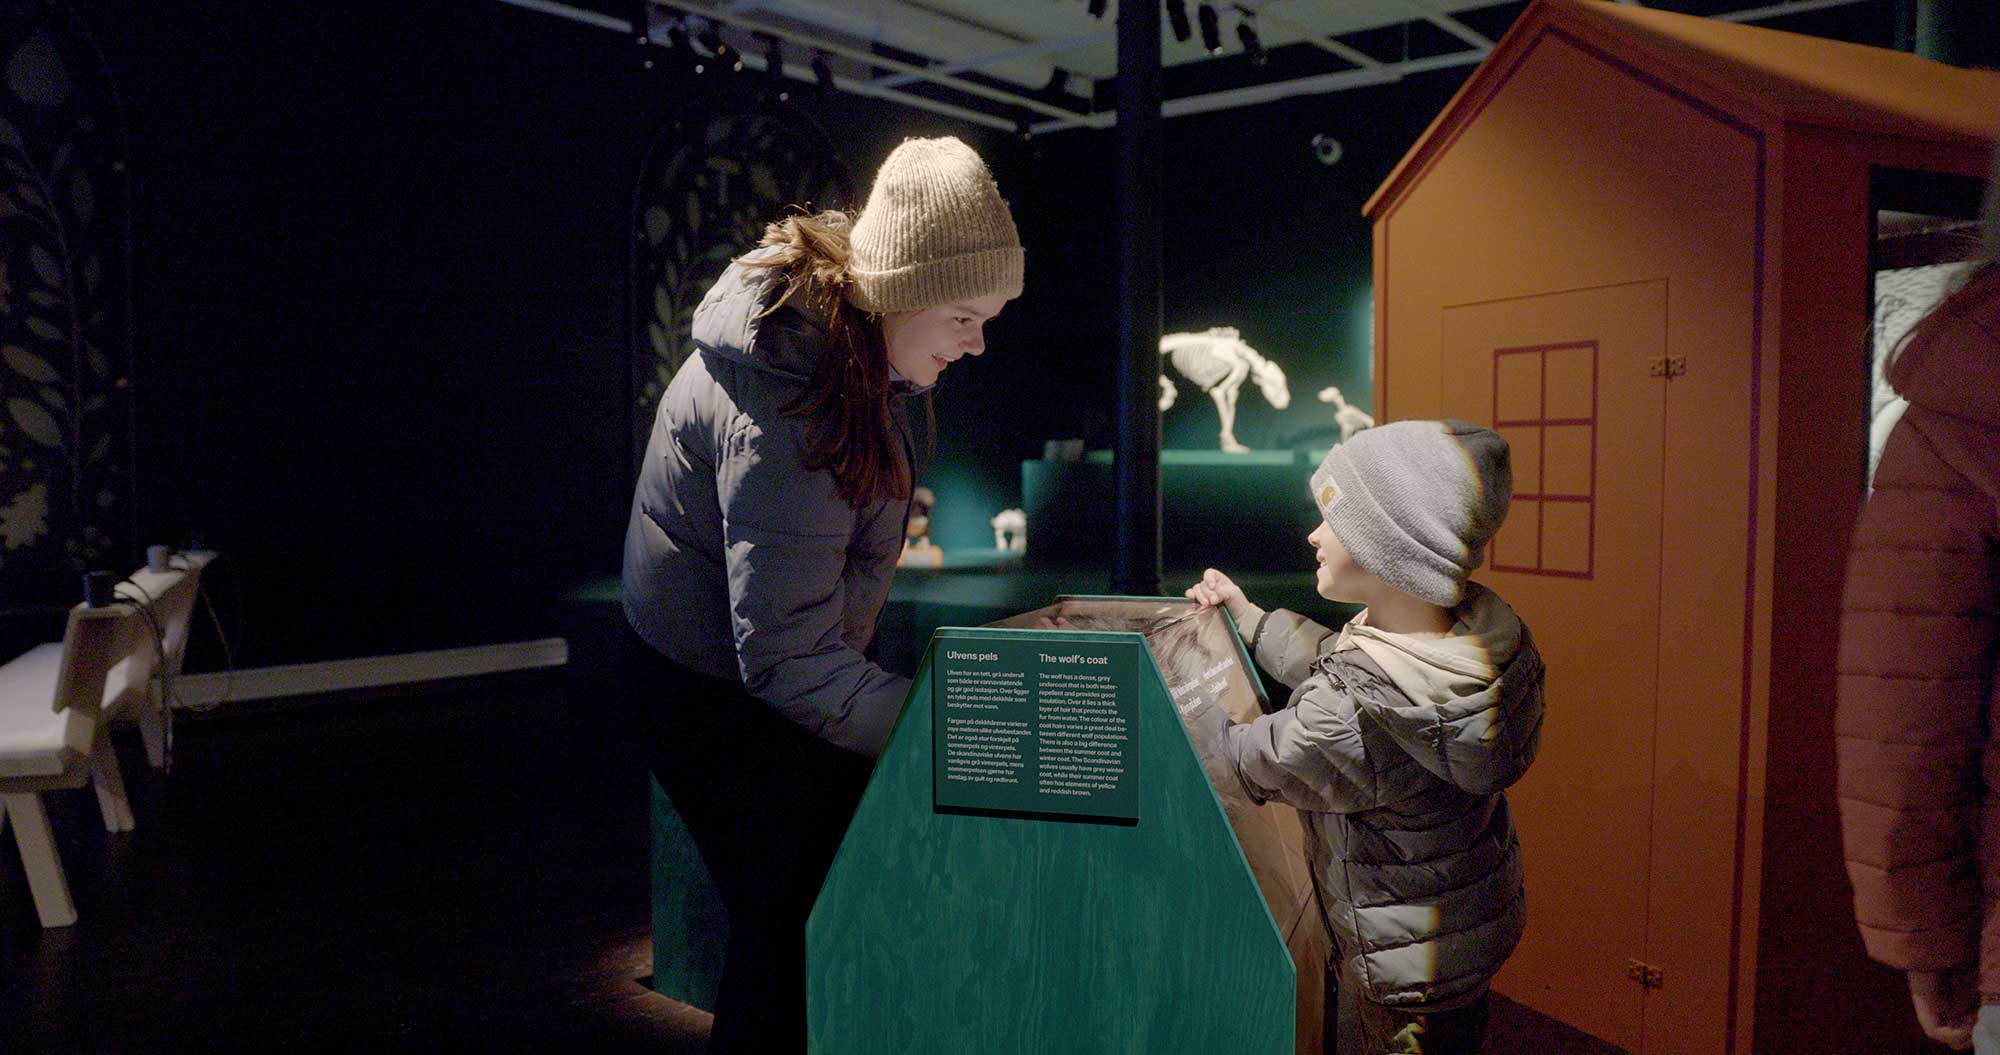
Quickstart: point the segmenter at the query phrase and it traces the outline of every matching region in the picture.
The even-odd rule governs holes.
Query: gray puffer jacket
[[[696,309],[691,332],[697,351],[683,364],[662,398],[637,484],[624,548],[622,604],[635,631],[666,657],[691,669],[736,682],[814,735],[844,749],[879,757],[910,683],[865,659],[904,539],[908,500],[878,501],[857,510],[837,495],[830,471],[803,469],[806,419],[780,411],[803,391],[825,338],[824,321],[789,305],[760,318],[783,288],[769,271],[744,269],[740,260],[726,271]],[[890,408],[907,464],[911,444],[902,382]]]
[[[1496,594],[1472,583],[1451,634],[1441,638],[1386,633],[1367,625],[1365,612],[1338,634],[1292,613],[1274,610],[1258,639],[1257,662],[1295,690],[1285,709],[1226,729],[1226,761],[1254,798],[1280,800],[1305,811],[1306,848],[1346,973],[1378,1004],[1435,1004],[1478,992],[1505,961],[1523,933],[1525,908],[1520,847],[1502,790],[1522,776],[1537,750],[1543,711],[1543,665],[1523,624]]]

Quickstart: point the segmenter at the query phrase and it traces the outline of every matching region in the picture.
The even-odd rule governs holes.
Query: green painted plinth
[[[714,1010],[727,942],[727,913],[719,893],[686,826],[657,781],[649,778],[652,814],[651,873],[654,962],[652,987],[655,991],[698,1008]]]
[[[807,928],[809,1049],[816,1053],[1141,1053],[1283,1055],[1293,1050],[1295,982],[1291,960],[1149,653],[1138,665],[1137,823],[1127,825],[935,812],[933,805],[933,669],[941,648],[1007,634],[1048,645],[1144,641],[1138,634],[947,629],[934,636],[900,720],[816,903]]]

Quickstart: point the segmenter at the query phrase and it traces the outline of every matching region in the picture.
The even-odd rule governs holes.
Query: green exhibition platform
[[[1287,1053],[1293,1050],[1295,979],[1290,957],[1143,637],[1133,632],[945,627],[931,636],[907,702],[817,901],[807,929],[809,1050],[826,1055],[897,1052],[1014,1053]],[[654,786],[655,990],[711,1008],[720,965],[721,908],[687,833]]]

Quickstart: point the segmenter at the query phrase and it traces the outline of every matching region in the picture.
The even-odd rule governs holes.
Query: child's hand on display
[[[1252,608],[1243,591],[1226,575],[1218,570],[1211,568],[1205,571],[1202,577],[1185,591],[1185,595],[1204,607],[1223,606],[1235,620],[1241,621]]]

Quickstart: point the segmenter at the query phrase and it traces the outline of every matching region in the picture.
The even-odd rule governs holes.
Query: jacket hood
[[[2000,266],[1988,266],[1948,299],[1922,324],[1887,369],[1889,380],[1897,392],[1913,404],[1990,427],[2000,428]]]
[[[784,285],[774,270],[744,267],[745,262],[759,260],[780,250],[766,246],[736,259],[710,289],[694,312],[690,336],[699,350],[776,376],[794,384],[807,384],[824,343],[829,319],[802,298],[794,298],[768,315],[764,314],[783,294]],[[889,365],[891,396],[920,394],[935,386],[915,386]]]
[[[1524,772],[1536,753],[1543,712],[1543,663],[1524,624],[1504,601],[1480,584],[1468,583],[1465,599],[1455,608],[1452,632],[1443,636],[1390,633],[1367,624],[1365,611],[1349,623],[1335,649],[1358,648],[1395,685],[1396,693],[1361,693],[1359,702],[1410,754],[1441,779],[1474,794],[1504,790]]]
[[[768,316],[763,313],[783,294],[783,284],[773,270],[744,267],[745,263],[768,257],[779,250],[765,246],[733,261],[696,307],[690,335],[699,350],[803,384],[809,379],[825,334],[825,320],[795,299]]]

